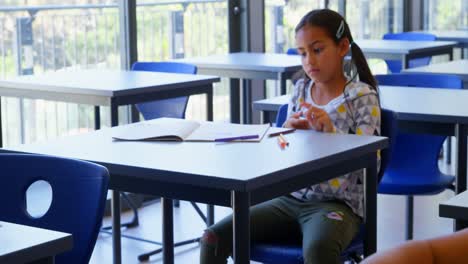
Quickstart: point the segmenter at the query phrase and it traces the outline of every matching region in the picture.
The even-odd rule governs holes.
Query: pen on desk
[[[253,139],[259,138],[259,135],[247,135],[243,136],[230,137],[222,138],[218,138],[213,141],[217,142],[227,142],[236,140],[240,140]]]
[[[279,134],[278,138],[278,142],[281,148],[286,148],[284,147],[289,146],[289,142],[286,139],[282,134]]]
[[[293,128],[285,131],[271,133],[267,136],[272,137],[279,136],[281,134],[288,134],[294,132],[296,129]]]

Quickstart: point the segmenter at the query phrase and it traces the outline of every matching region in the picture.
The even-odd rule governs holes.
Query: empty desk
[[[439,204],[439,216],[453,219],[458,220],[460,225],[458,229],[467,228],[468,226],[468,190],[458,194],[453,197],[447,201]]]
[[[359,39],[355,41],[361,49],[367,58],[377,58],[387,60],[402,60],[402,69],[408,68],[409,62],[411,59],[427,57],[438,55],[449,55],[449,59],[453,60],[453,47],[455,47],[457,43],[452,41],[409,41],[401,40],[365,39]]]
[[[270,79],[280,81],[280,90],[281,94],[286,94],[286,80],[292,77],[292,75],[302,68],[300,57],[297,55],[293,55],[270,53],[253,53],[241,52],[239,53],[233,53],[203,57],[188,58],[177,60],[183,62],[194,64],[198,67],[199,74],[205,74],[238,79],[254,79],[265,80]],[[243,115],[243,120],[250,124],[251,98],[251,90],[244,86],[243,89],[243,96],[241,100],[240,95],[240,91],[231,87],[230,97],[231,107],[231,121],[237,123],[241,120],[241,115]],[[242,114],[240,111],[240,103],[242,100]]]
[[[213,111],[213,83],[219,81],[219,77],[185,74],[114,70],[97,70],[61,71],[38,75],[19,76],[0,81],[0,96],[5,96],[25,98],[50,100],[99,106],[111,106],[111,125],[115,127],[118,123],[118,106],[138,103],[155,100],[203,93],[207,94],[207,107],[208,119],[212,121]],[[99,108],[95,107],[96,129],[100,127]],[[0,121],[0,146],[2,146],[2,130]]]
[[[0,221],[0,263],[4,264],[15,263],[48,263],[53,264],[56,255],[72,249],[73,245],[73,240],[70,234],[33,227]]]
[[[456,60],[454,61],[439,63],[432,64],[425,66],[419,67],[403,70],[404,72],[417,73],[440,74],[450,74],[459,76],[462,79],[465,89],[468,89],[468,60]]]

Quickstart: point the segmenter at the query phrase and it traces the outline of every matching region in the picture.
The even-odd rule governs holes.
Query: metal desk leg
[[[409,60],[407,56],[405,55],[403,55],[402,58],[402,69],[406,69],[409,68]]]
[[[121,241],[120,218],[120,195],[119,191],[113,190],[112,191],[112,225],[113,233],[112,231],[113,251],[113,263],[116,264],[120,264],[121,262]]]
[[[240,109],[240,80],[238,79],[231,79],[230,82],[230,114],[231,122],[234,123],[240,123],[241,114]]]
[[[95,124],[95,130],[99,130],[100,128],[100,122],[101,124],[100,115],[100,107],[98,106],[94,106],[94,110]]]
[[[280,86],[280,95],[285,95],[287,91],[286,92],[287,88],[286,83],[286,79],[283,73],[278,73],[278,79]]]
[[[173,226],[173,204],[172,199],[161,197],[162,207],[162,225],[163,239],[162,243],[163,253],[163,264],[174,264],[174,249]]]
[[[251,124],[252,122],[252,118],[251,114],[252,110],[251,103],[252,105],[252,84],[250,80],[242,79],[242,110],[243,118],[242,123],[245,124]]]
[[[377,161],[376,159],[377,155],[375,152],[370,158],[369,164],[366,169],[366,173],[364,181],[365,195],[365,228],[364,251],[364,258],[376,252],[377,244],[377,216],[376,218],[377,210]]]
[[[457,124],[455,128],[455,135],[457,140],[456,145],[457,143],[456,168],[456,194],[461,193],[467,189],[467,133],[468,125]],[[454,220],[454,226],[455,232],[462,229],[468,227],[466,221]]]
[[[231,200],[233,211],[233,256],[235,264],[248,263],[250,262],[250,231],[249,220],[250,194],[245,192],[239,192],[231,191]]]
[[[1,106],[2,105],[1,102],[2,98],[0,96],[0,148],[4,147],[3,146],[3,141],[2,126],[2,121]]]
[[[207,102],[207,120],[209,121],[213,121],[214,116],[213,115],[213,89],[212,89],[206,94]]]

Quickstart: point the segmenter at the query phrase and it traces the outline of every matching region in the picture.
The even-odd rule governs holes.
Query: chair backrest
[[[405,32],[400,33],[388,33],[383,36],[383,39],[392,40],[398,40],[419,41],[432,41],[436,40],[436,36],[432,34],[425,33]],[[402,62],[399,60],[386,60],[387,65],[389,69],[392,73],[399,73],[402,68]],[[431,57],[425,57],[423,58],[413,59],[409,61],[409,68],[427,65],[430,63]]]
[[[430,186],[429,181],[435,177],[439,177],[438,158],[441,147],[446,137],[442,136],[425,134],[420,134],[398,133],[395,138],[393,145],[391,156],[385,175],[379,188],[379,193],[398,194],[418,194],[431,193],[431,190],[442,189],[436,186]],[[459,89],[463,88],[463,82],[459,77],[451,75],[417,74],[409,73],[401,73],[403,74],[380,75],[375,75],[376,79],[380,85],[421,87],[449,89]],[[386,183],[396,182],[399,178],[407,184],[398,184],[398,187],[392,187]],[[420,184],[415,184],[418,178],[423,179]],[[393,183],[392,186],[397,186]]]
[[[463,82],[458,76],[454,75],[436,74],[414,73],[398,73],[396,74],[391,74],[375,75],[376,79],[380,85],[398,86],[419,87],[435,88],[456,89],[463,89]]]
[[[146,120],[158,118],[162,117],[185,118],[185,113],[189,97],[188,96],[179,97],[159,100],[136,104],[137,108]],[[196,74],[198,68],[194,65],[176,62],[135,62],[132,66],[132,70],[139,71],[147,71],[162,72],[175,73]]]
[[[298,52],[296,48],[289,48],[286,52],[287,55],[298,55]]]
[[[288,104],[283,104],[279,109],[277,113],[275,124],[276,124],[276,127],[282,127],[282,126],[286,120],[288,107]]]
[[[102,166],[88,162],[49,156],[18,154],[0,154],[0,166],[2,170],[2,184],[0,184],[0,220],[63,232],[71,233],[73,237],[73,249],[55,257],[57,263],[88,263],[90,258],[101,226],[108,186],[109,176],[107,169]],[[42,217],[36,218],[29,215],[26,208],[26,191],[30,185],[39,180],[43,180],[50,184],[52,191],[52,201],[49,209]]]

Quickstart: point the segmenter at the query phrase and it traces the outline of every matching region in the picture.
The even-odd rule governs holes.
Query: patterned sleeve
[[[378,95],[373,91],[365,94],[358,97],[353,100],[353,109],[355,121],[355,133],[358,135],[372,135],[376,136],[380,135],[380,131],[381,127],[380,122],[381,122],[380,109]]]
[[[290,98],[288,102],[288,108],[286,120],[289,119],[292,114],[297,111],[299,101],[302,99],[300,98],[304,96],[302,95],[301,95],[304,88],[304,79],[299,79],[295,84]]]

